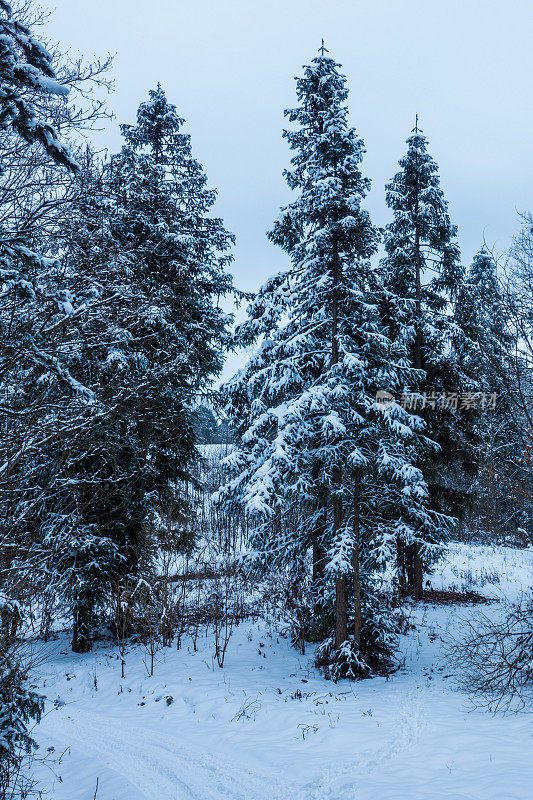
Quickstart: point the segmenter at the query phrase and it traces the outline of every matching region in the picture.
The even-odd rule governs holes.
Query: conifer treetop
[[[356,238],[360,241],[358,256],[368,257],[375,247],[375,236],[361,237],[362,225],[369,227],[368,217],[359,207],[370,186],[370,180],[362,176],[359,167],[365,153],[364,142],[348,124],[347,89],[345,76],[339,71],[340,65],[321,47],[317,56],[304,68],[304,75],[296,79],[296,89],[299,105],[285,111],[285,116],[292,122],[298,123],[298,130],[286,130],[282,133],[295,153],[291,160],[292,168],[284,173],[290,188],[302,190],[298,200],[284,209],[270,236],[273,241],[287,249],[295,242],[291,222],[296,223],[297,209],[305,206],[310,226],[335,226],[337,236],[346,240],[352,226],[357,227],[357,237],[352,236],[352,249]]]
[[[180,133],[180,129],[186,121],[178,115],[175,105],[168,102],[166,95],[159,82],[156,89],[149,91],[149,100],[141,103],[138,109],[136,118],[137,122],[136,126],[125,124],[120,125],[122,133],[130,145],[138,150],[145,147],[160,152],[156,153],[163,158],[164,148],[179,143],[183,145],[190,142],[190,136]]]
[[[455,294],[465,272],[460,264],[460,251],[456,239],[458,227],[451,223],[448,211],[448,205],[441,187],[438,166],[429,153],[427,139],[419,127],[417,114],[415,127],[406,142],[408,147],[406,155],[399,160],[400,168],[386,188],[386,203],[394,211],[394,220],[385,227],[384,243],[388,256],[387,271],[390,277],[396,272],[396,283],[401,286],[403,281],[409,282],[407,273],[411,272],[415,261],[414,231],[417,230],[420,243],[422,269],[432,270],[431,287],[434,291],[447,290]]]
[[[454,316],[457,326],[454,341],[455,349],[465,370],[470,376],[476,390],[504,393],[512,382],[509,373],[509,355],[513,341],[508,328],[508,314],[499,284],[496,260],[484,245],[475,255],[467,273],[456,302]]]
[[[291,122],[297,123],[297,128],[283,133],[294,153],[291,159],[291,168],[284,173],[289,186],[297,193],[295,199],[282,209],[269,236],[270,240],[284,249],[291,261],[292,267],[269,280],[260,290],[250,309],[250,318],[237,332],[243,343],[249,344],[260,334],[266,334],[276,327],[286,308],[291,305],[300,309],[298,313],[316,316],[323,312],[323,324],[328,324],[328,308],[323,304],[332,280],[333,264],[338,262],[339,282],[353,290],[367,284],[368,276],[368,260],[377,248],[378,234],[362,204],[371,182],[361,174],[360,164],[364,154],[364,142],[348,124],[346,79],[339,71],[339,65],[320,48],[320,52],[304,70],[304,76],[297,78],[298,107],[284,111]],[[306,289],[314,284],[313,291]]]
[[[181,360],[189,384],[205,386],[222,367],[223,351],[229,336],[230,315],[224,313],[218,303],[220,297],[233,293],[232,279],[226,269],[233,259],[230,249],[235,237],[224,228],[223,221],[210,213],[216,199],[216,190],[207,186],[207,178],[200,163],[192,156],[190,136],[182,132],[183,121],[159,84],[149,94],[149,98],[139,106],[136,125],[121,125],[126,142],[121,152],[112,158],[109,169],[110,183],[115,196],[114,234],[129,251],[143,289],[150,292],[153,309],[183,336]]]
[[[484,245],[475,255],[468,271],[467,278],[468,282],[479,286],[483,291],[494,295],[499,292],[499,287],[497,273],[497,265],[495,259]]]

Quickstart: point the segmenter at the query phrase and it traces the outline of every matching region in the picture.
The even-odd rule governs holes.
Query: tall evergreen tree
[[[226,270],[232,258],[227,252],[234,238],[210,212],[217,194],[206,186],[206,177],[199,163],[191,155],[190,137],[180,131],[183,123],[159,86],[139,108],[136,126],[121,126],[126,143],[119,155],[113,157],[104,179],[104,190],[112,202],[88,215],[95,234],[101,231],[100,213],[104,213],[106,246],[89,257],[94,268],[112,247],[111,274],[102,275],[107,297],[119,298],[107,309],[114,319],[101,340],[101,349],[89,351],[79,368],[93,372],[101,399],[115,411],[105,418],[90,454],[85,452],[77,467],[81,473],[96,473],[98,480],[86,499],[92,515],[88,523],[96,526],[96,541],[89,531],[90,540],[102,543],[100,531],[105,537],[101,558],[90,559],[93,572],[87,585],[92,602],[101,600],[101,586],[108,588],[120,578],[139,578],[150,557],[150,531],[156,531],[161,513],[182,514],[187,511],[183,492],[178,487],[190,478],[190,465],[196,458],[195,408],[198,395],[207,390],[221,368],[231,320],[218,306],[218,299],[231,291],[231,278]],[[82,235],[73,238],[78,248],[98,242],[98,236]],[[95,316],[91,339],[102,335],[100,318]],[[104,571],[106,580],[95,573]]]
[[[55,248],[61,260],[63,282],[78,299],[74,325],[64,328],[59,318],[39,332],[42,339],[61,356],[62,369],[80,391],[67,393],[55,375],[42,367],[34,373],[32,403],[45,391],[54,404],[54,433],[32,456],[32,463],[19,463],[18,470],[26,513],[16,515],[20,539],[28,543],[25,565],[71,613],[73,624],[73,648],[79,651],[89,650],[99,611],[108,607],[112,592],[125,586],[130,594],[142,578],[149,578],[154,544],[162,517],[169,514],[175,518],[188,512],[183,484],[191,479],[190,466],[197,459],[195,413],[199,395],[207,391],[221,368],[231,320],[219,307],[217,299],[232,290],[227,268],[232,237],[210,213],[216,194],[207,188],[205,175],[191,154],[189,137],[180,132],[182,121],[159,87],[139,109],[137,126],[123,126],[127,143],[101,175],[89,156],[80,177],[79,195],[71,210],[71,221],[58,232]],[[20,576],[25,566],[18,558],[14,572]]]
[[[219,495],[219,502],[242,504],[258,523],[251,542],[258,564],[281,567],[298,563],[312,549],[315,587],[321,594],[323,612],[328,616],[331,590],[334,596],[334,674],[360,676],[392,648],[392,627],[373,592],[373,573],[388,560],[399,527],[433,525],[424,510],[426,490],[421,473],[410,463],[410,451],[418,441],[421,424],[393,400],[376,404],[376,393],[385,391],[387,399],[409,382],[411,370],[399,348],[387,338],[380,319],[380,287],[368,261],[377,248],[378,235],[362,205],[370,182],[359,171],[365,148],[348,121],[346,81],[323,47],[297,81],[298,107],[285,113],[297,129],[283,132],[295,154],[285,178],[298,197],[282,210],[269,237],[287,252],[291,265],[264,285],[249,308],[249,319],[238,329],[237,340],[245,346],[261,340],[256,354],[226,387],[229,412],[236,428],[237,446],[228,461],[234,477]]]
[[[73,628],[73,648],[82,653],[90,647],[97,614],[108,595],[110,578],[135,568],[141,543],[135,537],[148,513],[143,501],[144,465],[127,434],[123,419],[133,390],[121,351],[131,338],[122,314],[132,307],[127,274],[117,246],[110,235],[101,177],[90,157],[84,159],[77,197],[70,203],[70,218],[56,233],[55,250],[61,261],[54,283],[71,296],[75,295],[79,304],[69,317],[58,313],[45,326],[38,317],[33,321],[32,338],[39,351],[56,353],[60,376],[42,363],[21,363],[18,378],[25,376],[11,393],[14,412],[31,409],[42,438],[16,466],[12,478],[18,485],[17,500],[9,516],[9,529],[17,542],[16,557],[10,568],[10,582],[42,589],[44,595],[71,612]],[[25,445],[24,428],[12,431]]]
[[[126,143],[121,153],[111,159],[110,183],[115,199],[113,232],[118,242],[130,255],[133,278],[151,300],[150,315],[159,319],[162,337],[154,343],[169,368],[169,392],[173,384],[189,403],[193,394],[208,388],[222,367],[231,319],[219,306],[218,299],[233,291],[231,277],[226,270],[233,258],[228,251],[235,238],[223,228],[222,220],[211,215],[217,191],[207,188],[207,178],[201,166],[192,155],[189,135],[181,131],[184,121],[169,102],[160,86],[150,94],[150,99],[139,107],[136,126],[121,125]],[[165,353],[164,342],[165,330],[173,339],[171,350]]]
[[[389,326],[389,335],[394,339],[403,339],[408,350],[411,364],[418,372],[417,390],[420,396],[417,413],[425,420],[429,437],[438,444],[438,449],[418,463],[429,484],[432,510],[446,514],[460,511],[468,492],[468,482],[457,481],[456,476],[475,472],[475,435],[467,413],[460,408],[459,395],[473,387],[454,355],[452,344],[457,333],[453,319],[453,308],[463,284],[464,272],[456,239],[457,229],[450,221],[447,202],[441,189],[437,166],[427,150],[427,141],[419,127],[417,123],[407,142],[407,154],[399,161],[400,169],[386,188],[386,201],[395,218],[385,228],[384,241],[386,255],[380,266],[387,293],[384,316]],[[400,584],[409,585],[415,597],[422,597],[424,565],[428,566],[438,553],[438,542],[429,541],[420,530],[413,539],[398,541],[398,564]],[[440,531],[444,538],[449,526],[444,525]]]
[[[468,376],[477,401],[471,413],[480,445],[480,471],[475,484],[475,504],[470,522],[482,526],[485,531],[494,531],[500,538],[521,526],[521,509],[525,510],[529,493],[529,477],[522,467],[523,444],[515,407],[516,383],[513,362],[516,344],[494,257],[483,247],[475,256],[462,285],[454,307],[455,334],[453,342],[453,353],[463,373]]]
[[[484,246],[475,256],[460,287],[454,307],[454,320],[458,329],[453,343],[454,355],[461,364],[461,369],[477,383],[477,391],[502,395],[506,392],[510,381],[509,368],[509,354],[513,343],[509,330],[508,315],[497,274],[497,263]]]

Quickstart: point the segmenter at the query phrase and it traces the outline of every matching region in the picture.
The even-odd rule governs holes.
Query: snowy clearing
[[[101,643],[89,656],[69,653],[67,636],[46,645],[48,662],[40,669],[39,687],[47,696],[46,716],[36,730],[42,753],[51,746],[61,762],[38,772],[56,800],[86,800],[93,797],[98,778],[97,800],[345,800],[530,800],[533,781],[533,728],[528,714],[493,715],[473,706],[446,667],[444,639],[460,633],[463,620],[477,613],[498,614],[499,603],[475,606],[437,606],[424,603],[408,611],[415,628],[401,638],[403,665],[394,676],[355,683],[325,681],[312,666],[312,650],[303,656],[264,622],[243,623],[232,636],[223,670],[214,663],[212,638],[201,639],[197,653],[186,642],[180,651],[169,649],[159,652],[154,677],[147,677],[142,646],[128,649],[125,681],[121,679],[117,650]],[[533,551],[452,544],[447,562],[432,577],[433,588],[468,587],[496,599],[513,598],[532,584]]]

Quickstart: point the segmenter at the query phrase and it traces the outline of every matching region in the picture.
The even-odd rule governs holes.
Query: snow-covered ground
[[[200,640],[198,653],[186,642],[180,651],[166,649],[158,654],[154,677],[147,677],[143,648],[129,648],[124,680],[115,648],[101,645],[89,655],[70,654],[66,638],[46,644],[48,659],[40,669],[40,689],[48,696],[47,713],[36,732],[43,751],[52,746],[58,763],[39,772],[55,800],[92,800],[98,779],[97,800],[365,800],[530,800],[533,796],[533,729],[531,715],[521,714],[495,716],[471,706],[468,696],[459,690],[446,664],[444,641],[449,634],[460,634],[463,620],[476,613],[498,613],[499,604],[479,606],[435,606],[423,603],[411,611],[415,629],[402,638],[403,667],[389,679],[379,678],[358,683],[325,681],[312,666],[312,652],[302,656],[264,622],[243,623],[232,636],[223,670],[214,663],[211,637]],[[452,544],[447,563],[431,577],[434,588],[465,587],[496,598],[514,597],[533,584],[533,551]]]

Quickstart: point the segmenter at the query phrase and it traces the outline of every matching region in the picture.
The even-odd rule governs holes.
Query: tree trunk
[[[346,590],[345,575],[339,575],[336,577],[335,588],[335,646],[337,650],[348,638],[347,623]]]
[[[361,603],[360,561],[360,513],[359,506],[360,484],[360,471],[358,469],[355,477],[354,500],[353,537],[354,544],[353,555],[353,577],[354,599],[354,642],[357,648],[360,648],[362,622]]]
[[[346,592],[346,581],[344,575],[337,575],[335,586],[335,643],[337,649],[347,638],[347,615]],[[332,286],[332,328],[331,351],[331,365],[337,364],[339,356],[338,343],[338,303],[339,261],[337,247],[334,239],[332,270],[333,281]],[[343,512],[342,498],[340,493],[342,485],[342,470],[338,466],[333,469],[333,539],[338,539],[341,531]]]
[[[415,202],[415,254],[416,272],[415,277],[416,299],[416,326],[415,349],[415,367],[419,370],[423,370],[423,349],[422,326],[422,304],[421,281],[420,233],[418,219],[419,209],[419,204],[418,189],[417,187]],[[412,570],[413,574],[412,589],[413,597],[418,600],[422,598],[423,584],[423,566],[419,546],[415,544],[412,548]]]
[[[71,648],[74,653],[88,653],[92,648],[92,642],[90,634],[91,611],[85,607],[78,607],[74,613],[74,619],[72,631],[72,641]]]
[[[400,596],[405,596],[407,591],[406,568],[406,547],[398,534],[396,541],[396,563]]]
[[[423,564],[420,552],[420,547],[415,545],[414,562],[414,574],[413,597],[416,600],[421,600],[423,595]]]
[[[318,487],[316,493],[316,523],[311,535],[313,564],[312,565],[312,574],[314,601],[313,616],[314,622],[317,623],[322,607],[322,592],[324,585],[324,553],[321,540],[327,524],[327,505],[324,499],[325,491],[323,486],[318,484],[320,471],[318,465],[313,468],[313,483]]]
[[[415,578],[415,563],[416,557],[415,553],[417,545],[411,544],[405,547],[406,561],[407,587],[410,594],[414,594]]]
[[[317,532],[315,531],[313,539],[313,568],[312,572],[313,584],[318,587],[322,581],[323,573],[322,565],[323,557],[322,549],[318,540]]]
[[[322,501],[319,501],[320,514],[312,537],[313,557],[312,576],[313,584],[314,602],[313,615],[315,623],[317,622],[322,608],[322,592],[324,585],[324,554],[320,539],[323,532],[323,527],[326,521],[327,510],[324,506]]]
[[[337,575],[336,579],[335,588],[336,595],[335,600],[335,645],[337,649],[345,642],[348,637],[347,622],[346,584],[345,575]],[[339,492],[342,480],[342,474],[339,468],[336,468],[334,475],[334,486],[336,491],[333,498],[333,520],[334,534],[337,538],[341,531],[343,510],[342,499]]]

